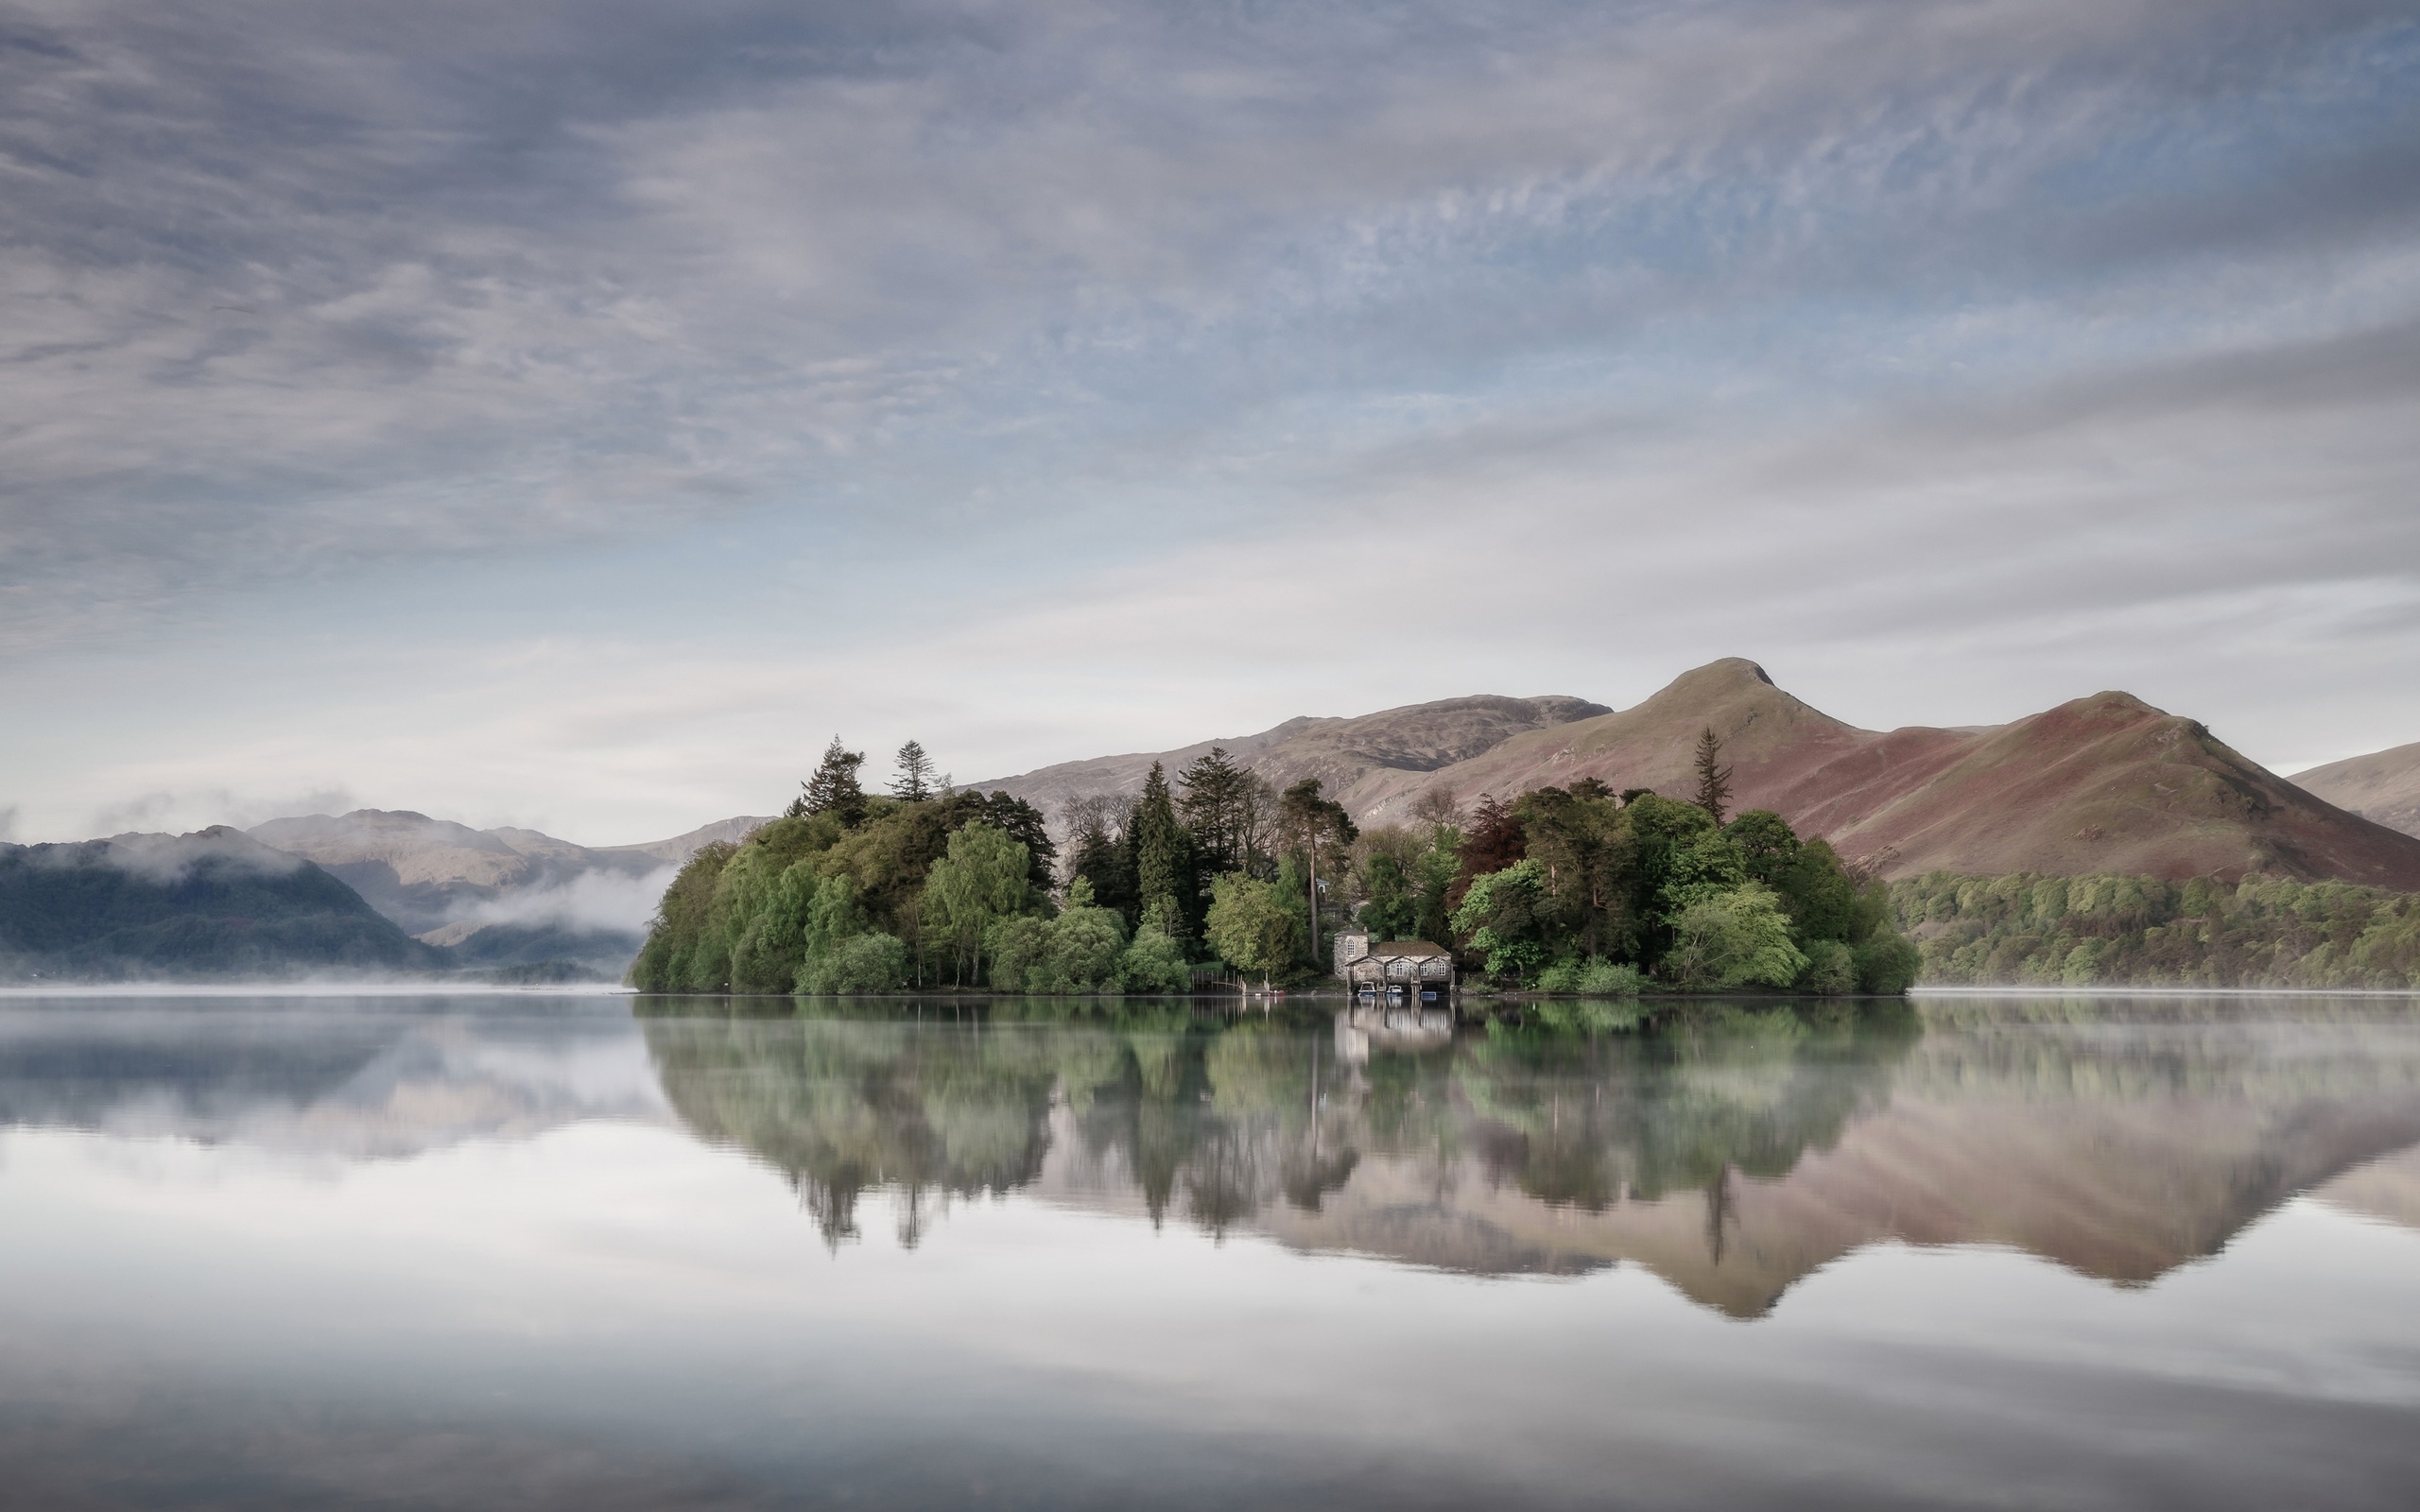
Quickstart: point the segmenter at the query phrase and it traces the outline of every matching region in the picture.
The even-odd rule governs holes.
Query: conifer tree
[[[1223,747],[1216,747],[1185,767],[1176,780],[1183,793],[1178,805],[1202,867],[1213,873],[1242,869],[1248,858],[1244,854],[1248,806],[1253,795],[1254,773],[1234,761]]]
[[[1732,767],[1720,765],[1721,742],[1713,730],[1709,726],[1703,730],[1696,747],[1695,765],[1700,781],[1694,802],[1711,815],[1718,826],[1725,822],[1727,806],[1732,795]]]
[[[1287,789],[1281,801],[1281,824],[1288,844],[1305,856],[1307,865],[1309,939],[1314,954],[1320,951],[1319,906],[1319,868],[1322,856],[1332,858],[1348,848],[1357,836],[1357,829],[1341,804],[1324,798],[1319,779],[1306,779]]]
[[[856,775],[865,759],[864,754],[847,751],[835,734],[814,774],[803,785],[804,791],[787,811],[792,817],[833,812],[845,827],[853,827],[864,817],[867,802]]]
[[[907,801],[923,801],[934,796],[934,766],[919,741],[910,738],[900,748],[895,758],[896,777],[890,788],[893,795]]]
[[[1139,912],[1143,921],[1155,923],[1173,939],[1190,936],[1199,884],[1191,837],[1179,819],[1162,764],[1154,761],[1128,828],[1134,851]]]

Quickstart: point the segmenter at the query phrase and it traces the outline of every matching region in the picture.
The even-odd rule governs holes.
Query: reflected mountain
[[[667,1123],[670,1115],[619,1000],[601,1001],[587,1011],[537,1012],[525,1005],[476,1011],[462,999],[263,1000],[218,998],[187,1003],[166,998],[130,1007],[73,1004],[0,1013],[0,1125],[65,1128],[127,1137],[169,1137],[350,1160],[399,1159],[475,1138],[526,1138],[589,1117]]]
[[[2373,1000],[1977,1000],[1876,1010],[1704,1004],[1640,1033],[1455,1023],[1440,1015],[1342,1013],[1332,1022],[1205,1019],[1164,1010],[1102,1021],[1053,1004],[913,1004],[861,1016],[817,1005],[804,1018],[648,1017],[642,1027],[667,1098],[700,1136],[749,1151],[788,1178],[830,1245],[855,1238],[865,1192],[893,1193],[905,1244],[956,1199],[1017,1191],[1060,1204],[1227,1232],[1255,1230],[1303,1251],[1345,1251],[1478,1275],[1577,1274],[1626,1262],[1645,1266],[1700,1302],[1742,1318],[1765,1314],[1795,1281],[1841,1255],[1877,1242],[2008,1245],[2113,1283],[2142,1283],[2215,1250],[2282,1200],[2420,1141],[2420,1020]],[[666,1001],[654,1013],[729,1012],[723,1000]]]

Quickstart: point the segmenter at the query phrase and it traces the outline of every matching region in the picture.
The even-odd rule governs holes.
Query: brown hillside
[[[1690,671],[1635,707],[1616,712],[1573,699],[1466,698],[1398,709],[1356,719],[1301,719],[1222,745],[1275,782],[1316,775],[1365,825],[1397,819],[1430,786],[1450,786],[1465,802],[1593,777],[1617,789],[1646,787],[1680,799],[1694,792],[1693,748],[1701,730],[1715,730],[1734,768],[1735,808],[1773,808],[1803,833],[1826,835],[1846,857],[1869,860],[1890,877],[1940,869],[1984,873],[2129,871],[2173,878],[2266,873],[2420,890],[2420,840],[2345,812],[2241,757],[2196,722],[2164,713],[2124,693],[2102,693],[1996,728],[1865,730],[1834,719],[1779,689],[1754,662],[1728,658]],[[1211,743],[1178,751],[1069,763],[994,784],[1051,810],[1080,792],[1135,793],[1154,758],[1175,770]]]
[[[1170,776],[1218,745],[1280,787],[1311,776],[1358,813],[1367,807],[1360,793],[1385,789],[1387,773],[1414,779],[1479,755],[1513,736],[1606,713],[1605,706],[1568,696],[1516,697],[1478,696],[1414,705],[1355,717],[1298,717],[1256,734],[1204,741],[1176,750],[1112,756],[1061,764],[1019,776],[970,784],[984,791],[1007,791],[1054,815],[1068,799],[1088,793],[1139,796],[1152,762],[1162,762]]]
[[[2420,836],[2420,742],[2308,769],[2291,779],[2294,784],[2333,804],[2404,833]]]

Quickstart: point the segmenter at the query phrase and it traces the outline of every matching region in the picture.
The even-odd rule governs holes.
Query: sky
[[[0,839],[29,842],[375,806],[624,844],[782,804],[835,732],[874,760],[914,736],[959,781],[1467,693],[1571,694],[1623,707],[1706,660],[1747,655],[1816,707],[1864,727],[1999,722],[2114,686],[2187,715],[2281,772],[2420,738],[2420,11],[2342,0],[1676,0],[1651,4],[565,3],[0,0]]]

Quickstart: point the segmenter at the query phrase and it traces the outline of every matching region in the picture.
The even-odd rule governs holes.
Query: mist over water
[[[0,1000],[0,1478],[29,1503],[129,1506],[1491,1505],[2403,1505],[2420,1437],[2420,1008],[2383,997],[1945,997],[1892,1008],[1709,1003],[1639,1031],[1610,1015],[1484,1026],[1412,1012],[1227,1018],[1194,1007],[967,1000],[863,1004],[522,994]]]

